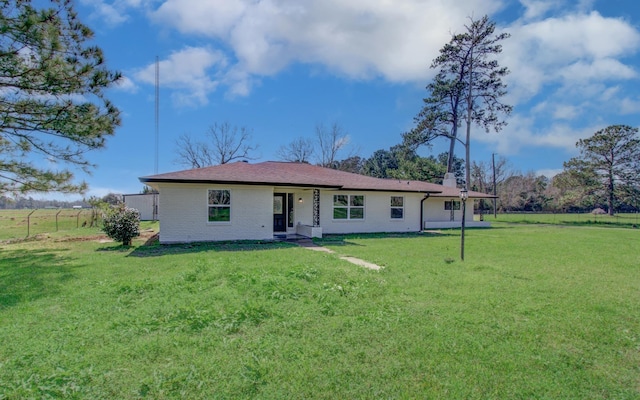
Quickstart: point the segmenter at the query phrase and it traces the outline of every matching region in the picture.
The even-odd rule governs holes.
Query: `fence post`
[[[59,210],[56,214],[55,217],[56,229],[56,233],[58,230],[58,216],[61,212],[63,210]]]
[[[30,234],[30,216],[38,209],[34,209],[34,210],[30,212],[27,216],[27,233],[26,237],[28,238]]]
[[[79,216],[82,212],[82,209],[81,212],[80,210],[76,216],[76,220],[77,224],[76,228],[79,228]]]

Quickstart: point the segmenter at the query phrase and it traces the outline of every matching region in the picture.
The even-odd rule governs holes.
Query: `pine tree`
[[[582,179],[577,181],[584,186],[586,182],[591,182],[588,186],[601,192],[606,199],[609,215],[613,216],[617,198],[624,193],[637,193],[640,173],[640,138],[638,138],[638,128],[622,125],[614,125],[598,131],[591,137],[579,140],[576,145],[580,152],[580,156],[575,157],[564,163],[565,172],[569,173],[575,176],[592,177],[588,180]]]
[[[436,138],[443,137],[449,139],[449,158],[447,172],[454,172],[455,144],[460,141],[465,147],[466,186],[470,183],[470,146],[471,126],[475,124],[484,128],[487,132],[491,130],[499,131],[507,124],[499,117],[510,114],[512,107],[501,102],[501,98],[506,94],[506,85],[501,81],[509,72],[506,67],[500,67],[497,60],[491,58],[502,51],[501,41],[509,37],[508,33],[495,34],[495,24],[485,16],[479,20],[470,19],[470,25],[465,25],[466,32],[453,35],[449,43],[440,50],[440,54],[433,62],[430,68],[439,70],[431,83],[426,87],[430,95],[424,99],[424,107],[414,119],[417,127],[403,135],[403,142],[413,148],[429,143]],[[466,138],[462,141],[457,130],[464,120],[466,124]]]
[[[19,193],[56,191],[68,193],[82,193],[86,188],[86,183],[73,183],[74,175],[67,169],[51,170],[46,165],[59,162],[67,167],[71,164],[89,172],[92,166],[85,158],[85,152],[103,147],[107,136],[113,135],[115,129],[120,123],[119,111],[104,95],[103,91],[119,79],[121,74],[108,70],[105,65],[103,53],[100,48],[85,44],[92,38],[93,32],[80,22],[70,0],[51,0],[48,8],[41,8],[43,1],[18,0],[0,0],[0,193]]]

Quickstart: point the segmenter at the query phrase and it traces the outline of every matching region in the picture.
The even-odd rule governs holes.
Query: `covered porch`
[[[322,228],[320,225],[320,188],[309,188],[275,187],[273,196],[273,231],[274,239],[279,240],[297,240],[301,238],[307,238],[322,237]]]
[[[459,197],[448,197],[435,195],[428,199],[425,203],[423,211],[422,229],[424,230],[461,228],[462,220],[462,203]],[[490,223],[482,220],[479,215],[474,215],[474,204],[475,198],[468,198],[466,201],[465,222],[465,226],[472,228],[490,227]]]

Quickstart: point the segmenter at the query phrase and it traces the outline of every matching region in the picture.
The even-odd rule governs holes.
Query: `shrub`
[[[103,215],[103,225],[102,229],[108,237],[116,241],[122,242],[123,246],[130,246],[133,238],[140,235],[139,229],[140,219],[140,215],[138,210],[124,206],[124,204],[122,204],[113,208]]]

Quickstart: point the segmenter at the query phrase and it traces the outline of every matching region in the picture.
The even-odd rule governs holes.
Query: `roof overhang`
[[[213,184],[240,185],[263,186],[299,187],[306,188],[318,188],[337,189],[341,189],[341,186],[329,185],[321,185],[303,184],[293,183],[271,182],[242,181],[222,180],[208,180],[186,179],[159,179],[142,177],[138,179],[144,183],[171,183],[194,184]]]
[[[282,187],[291,187],[307,189],[320,189],[343,190],[374,192],[387,192],[410,193],[423,193],[436,195],[442,193],[441,191],[430,190],[406,189],[387,189],[348,187],[337,185],[311,184],[305,183],[294,183],[272,182],[250,181],[216,180],[180,179],[167,179],[147,177],[140,177],[139,181],[155,188],[154,184],[163,183],[196,184],[227,185],[269,186]]]

